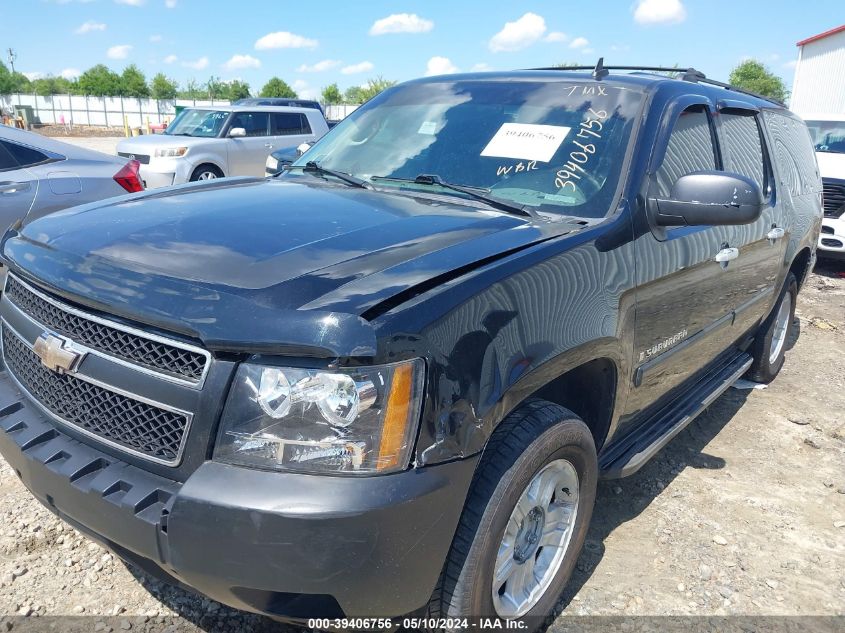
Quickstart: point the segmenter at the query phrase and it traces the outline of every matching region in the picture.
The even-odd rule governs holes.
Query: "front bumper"
[[[360,478],[319,476],[259,471],[206,461],[182,484],[122,462],[66,435],[20,394],[5,372],[0,372],[0,451],[35,497],[61,517],[148,572],[190,588],[233,607],[280,618],[303,619],[311,617],[400,616],[423,606],[431,595],[450,546],[478,457],[391,475]]]
[[[139,171],[140,176],[146,188],[150,189],[169,186],[177,184],[183,184],[189,181],[193,169],[190,161],[184,157],[164,158],[151,156],[149,164],[141,164]]]
[[[818,250],[820,255],[828,257],[845,257],[845,215],[837,218],[824,217],[822,223],[822,231],[819,237],[819,243]]]

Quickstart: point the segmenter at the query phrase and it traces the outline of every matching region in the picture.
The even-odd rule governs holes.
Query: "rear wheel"
[[[429,605],[429,614],[436,617],[463,617],[487,615],[510,619],[530,618],[529,629],[538,626],[552,613],[571,574],[585,538],[596,495],[597,469],[596,450],[590,430],[575,414],[564,408],[545,401],[536,400],[528,403],[505,420],[491,438],[480,463],[440,580]]]
[[[216,166],[208,164],[204,164],[197,167],[191,175],[190,181],[199,181],[210,180],[223,177],[223,173]]]
[[[798,291],[797,280],[791,271],[787,276],[782,290],[774,309],[761,326],[751,349],[753,361],[747,375],[753,380],[763,383],[769,383],[776,377],[784,363],[786,346],[792,328]]]

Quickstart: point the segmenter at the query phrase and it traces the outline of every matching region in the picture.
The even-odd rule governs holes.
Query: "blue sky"
[[[135,62],[149,77],[160,71],[182,82],[192,78],[202,84],[211,76],[245,79],[256,93],[267,79],[276,74],[295,87],[302,96],[315,96],[324,85],[337,81],[342,90],[378,75],[397,80],[461,70],[526,68],[564,62],[592,63],[602,54],[608,63],[695,66],[711,77],[726,80],[731,68],[748,56],[760,59],[791,85],[797,41],[845,22],[844,0],[756,0],[605,0],[601,2],[550,0],[507,2],[500,0],[357,1],[151,0],[22,0],[6,3],[0,22],[0,43],[4,62],[9,45],[17,51],[16,69],[30,75],[72,75],[100,62],[118,71]]]

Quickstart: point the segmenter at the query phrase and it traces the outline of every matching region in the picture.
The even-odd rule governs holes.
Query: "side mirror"
[[[305,142],[296,147],[296,157],[299,158],[307,151],[312,147],[313,143],[311,142]]]
[[[660,226],[729,225],[749,224],[759,219],[764,205],[759,187],[750,179],[738,174],[713,171],[701,171],[680,177],[673,186],[668,199],[650,198],[648,202],[656,224]]]
[[[233,138],[240,138],[246,136],[246,130],[242,127],[232,127],[228,133],[228,137]]]

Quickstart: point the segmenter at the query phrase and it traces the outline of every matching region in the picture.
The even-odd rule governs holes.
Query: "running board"
[[[640,425],[618,441],[608,446],[599,459],[600,478],[605,479],[614,479],[629,476],[638,470],[747,371],[753,361],[749,354],[737,351],[705,374],[688,390],[664,406],[648,421]]]

